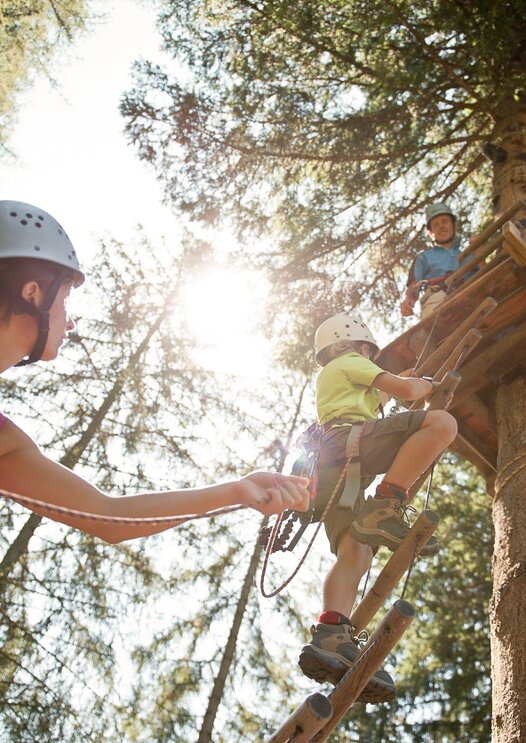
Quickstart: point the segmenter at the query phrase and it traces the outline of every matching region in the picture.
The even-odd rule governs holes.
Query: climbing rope
[[[123,524],[134,525],[149,524],[153,525],[170,523],[174,526],[178,526],[188,521],[206,518],[210,518],[247,508],[243,505],[229,506],[199,514],[186,514],[174,516],[152,517],[145,517],[139,518],[106,516],[73,509],[49,503],[0,489],[0,496],[6,499],[11,500],[27,507],[34,507],[52,513],[60,514],[101,523]]]
[[[357,452],[361,436],[358,436],[347,459],[337,482],[323,511],[313,535],[304,552],[293,571],[285,581],[277,588],[270,592],[265,589],[265,579],[270,556],[273,551],[275,540],[284,517],[283,513],[279,515],[273,527],[268,540],[265,551],[260,580],[260,590],[262,595],[266,598],[270,598],[280,593],[293,579],[297,574],[304,563],[309,553],[323,523],[327,514],[336,498],[338,492],[347,472],[348,467]]]

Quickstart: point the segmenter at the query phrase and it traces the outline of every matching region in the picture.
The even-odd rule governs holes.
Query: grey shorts
[[[361,437],[359,447],[362,491],[368,487],[377,475],[385,473],[391,465],[404,442],[421,428],[426,414],[423,410],[405,412],[376,421],[374,426],[368,427]],[[328,501],[338,481],[346,461],[345,450],[350,427],[333,428],[323,436],[318,468],[318,492],[316,504],[319,514]],[[348,529],[354,518],[352,509],[336,507],[331,508],[325,519],[325,528],[333,554],[337,554],[338,542],[344,532]],[[339,489],[338,498],[343,490],[343,481]]]

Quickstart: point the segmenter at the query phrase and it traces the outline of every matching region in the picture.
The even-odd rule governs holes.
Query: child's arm
[[[287,509],[306,511],[310,503],[310,497],[306,487],[308,481],[304,478],[279,475],[267,472],[256,472],[240,479],[205,487],[174,491],[147,493],[121,497],[110,497],[70,470],[46,457],[32,439],[8,420],[0,432],[0,488],[53,505],[105,516],[140,518],[174,516],[174,523],[151,524],[107,524],[64,514],[52,514],[44,509],[34,508],[35,512],[92,534],[112,543],[156,533],[177,525],[177,515],[198,513],[235,504],[250,506],[267,515]]]
[[[417,400],[431,394],[433,387],[430,381],[414,377],[405,377],[394,375],[388,372],[383,372],[376,377],[372,386],[376,387],[381,392],[400,399],[409,400]]]

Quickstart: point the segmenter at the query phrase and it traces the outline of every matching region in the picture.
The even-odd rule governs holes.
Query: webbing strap
[[[354,508],[358,499],[362,493],[361,472],[361,466],[359,456],[359,444],[361,437],[365,431],[369,431],[375,424],[376,420],[370,420],[363,422],[354,422],[346,442],[346,452],[347,464],[344,488],[338,504],[339,508]]]

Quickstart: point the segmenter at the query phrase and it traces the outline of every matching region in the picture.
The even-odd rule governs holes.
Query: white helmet
[[[55,277],[47,289],[42,303],[39,307],[28,302],[8,284],[2,282],[2,274],[0,274],[0,296],[8,300],[21,312],[33,315],[38,323],[38,334],[35,344],[28,357],[20,361],[17,366],[35,362],[40,359],[46,344],[49,330],[49,311],[62,284],[67,280],[72,280],[76,286],[81,285],[85,279],[72,244],[63,228],[51,215],[35,206],[22,202],[5,200],[0,202],[0,263],[5,259],[34,259],[57,265],[57,269]]]
[[[83,283],[85,279],[74,248],[64,229],[51,215],[35,206],[22,202],[5,200],[0,202],[0,259],[11,258],[28,258],[45,260],[71,270],[75,277],[77,286]]]
[[[343,341],[349,341],[366,342],[370,344],[375,348],[374,359],[379,356],[380,350],[374,337],[371,332],[358,315],[350,315],[346,313],[339,313],[323,322],[317,329],[314,342],[316,359],[322,350],[336,343]]]

